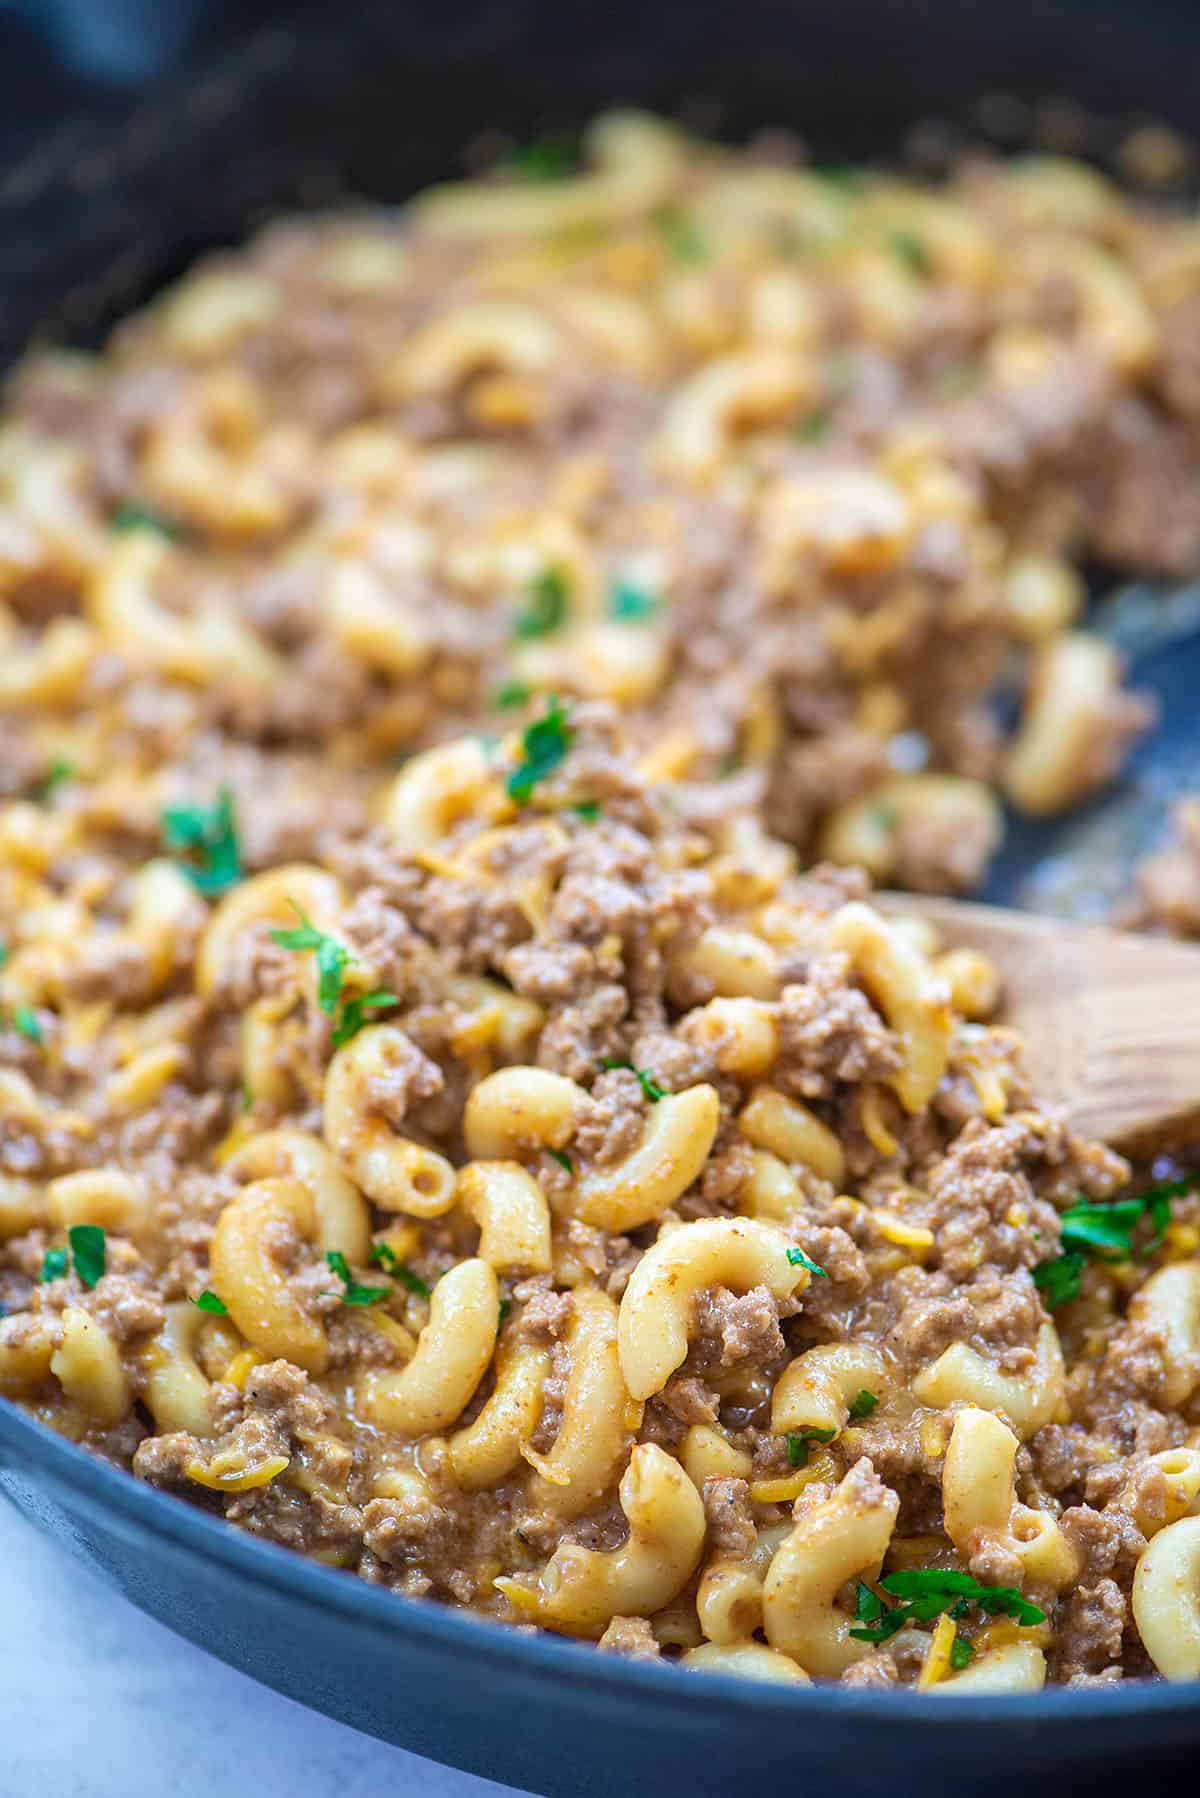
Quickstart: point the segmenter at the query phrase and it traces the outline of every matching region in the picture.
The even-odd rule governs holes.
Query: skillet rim
[[[513,1664],[527,1674],[572,1680],[601,1693],[621,1693],[632,1702],[656,1697],[685,1712],[697,1706],[779,1719],[799,1718],[927,1725],[935,1718],[962,1724],[1041,1723],[1176,1717],[1200,1712],[1200,1682],[1126,1681],[1102,1688],[1047,1687],[1037,1694],[960,1697],[950,1707],[931,1695],[913,1692],[848,1688],[829,1683],[794,1687],[693,1671],[596,1652],[593,1647],[543,1631],[533,1635],[468,1611],[387,1591],[244,1531],[178,1498],[155,1490],[62,1437],[8,1399],[0,1400],[0,1462],[0,1492],[5,1491],[4,1468],[35,1479],[40,1468],[55,1485],[80,1490],[197,1563],[215,1563],[249,1585],[262,1584],[323,1611],[337,1610],[348,1624],[368,1627],[373,1634],[395,1632],[473,1657],[484,1665]],[[43,1535],[55,1535],[43,1518],[30,1518]]]

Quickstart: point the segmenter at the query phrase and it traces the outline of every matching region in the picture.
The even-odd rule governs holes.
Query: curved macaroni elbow
[[[81,1308],[69,1307],[62,1313],[62,1340],[49,1361],[50,1372],[57,1378],[65,1394],[91,1419],[104,1426],[112,1426],[128,1413],[132,1403],[132,1393],[117,1345],[94,1316]]]
[[[516,1162],[473,1162],[458,1173],[457,1196],[465,1211],[480,1228],[479,1256],[498,1272],[519,1269],[545,1273],[551,1269],[551,1223],[548,1201],[534,1177]]]
[[[231,1200],[219,1215],[210,1248],[210,1267],[214,1285],[239,1331],[252,1346],[268,1356],[285,1358],[315,1375],[324,1372],[328,1361],[328,1342],[323,1326],[305,1311],[291,1292],[279,1253],[302,1243],[315,1243],[317,1228],[316,1206],[309,1189],[298,1180],[272,1178],[257,1181]]]
[[[575,1132],[580,1107],[586,1095],[581,1087],[567,1077],[530,1066],[519,1066],[500,1069],[474,1086],[467,1100],[463,1120],[463,1138],[470,1157],[481,1160],[508,1160],[533,1147],[561,1150]]]
[[[690,1669],[779,1684],[808,1685],[812,1683],[805,1671],[788,1656],[749,1637],[724,1643],[709,1641],[687,1651],[680,1657],[680,1665]]]
[[[958,1402],[966,1402],[987,1411],[1004,1412],[1021,1440],[1027,1440],[1040,1428],[1058,1417],[1066,1392],[1065,1369],[1060,1341],[1053,1323],[1046,1322],[1039,1328],[1035,1366],[1030,1375],[1020,1377],[1003,1374],[965,1343],[955,1343],[912,1380],[912,1391],[919,1403],[943,1410]]]
[[[322,1254],[339,1250],[352,1265],[367,1263],[371,1245],[371,1221],[369,1207],[328,1148],[319,1138],[301,1130],[285,1128],[256,1134],[245,1141],[225,1163],[225,1170],[238,1178],[253,1182],[270,1176],[296,1180],[310,1192],[315,1208],[318,1246]]]
[[[326,1073],[323,1128],[326,1144],[363,1192],[381,1208],[425,1219],[441,1216],[455,1204],[456,1171],[443,1155],[397,1133],[376,1105],[375,1094],[386,1092],[390,1081],[410,1064],[416,1051],[408,1036],[393,1024],[368,1026],[336,1051]]]
[[[899,931],[868,906],[856,900],[842,907],[830,922],[830,945],[847,953],[868,995],[878,1004],[888,1024],[899,1039],[903,1055],[902,1066],[887,1078],[908,1113],[916,1115],[928,1104],[946,1072],[952,1031],[948,989],[916,947]]]
[[[1144,1646],[1159,1672],[1171,1682],[1200,1678],[1200,1517],[1185,1517],[1157,1533],[1138,1559],[1132,1590],[1132,1612]]]
[[[534,1493],[542,1505],[560,1518],[570,1519],[590,1508],[608,1490],[627,1449],[629,1394],[622,1375],[618,1352],[618,1311],[613,1299],[597,1288],[579,1288],[573,1293],[571,1322],[566,1337],[570,1366],[563,1402],[561,1423],[552,1446],[544,1456],[524,1451],[535,1471]]]
[[[584,1222],[613,1234],[624,1234],[658,1218],[685,1192],[703,1169],[720,1123],[720,1100],[715,1088],[704,1083],[677,1094],[666,1094],[650,1109],[641,1141],[625,1161],[611,1167],[590,1169],[580,1175],[564,1207]]]
[[[543,1388],[552,1364],[549,1350],[527,1342],[509,1352],[498,1351],[495,1389],[474,1421],[450,1437],[448,1447],[455,1478],[463,1491],[474,1492],[493,1489],[520,1465],[523,1447],[528,1443],[540,1419],[543,1407]]]
[[[429,1320],[421,1331],[415,1354],[403,1370],[370,1372],[360,1381],[356,1396],[359,1411],[376,1426],[411,1438],[445,1430],[457,1420],[478,1386],[494,1352],[499,1319],[499,1292],[495,1273],[486,1261],[477,1258],[456,1264],[436,1283],[431,1296]]]
[[[871,1648],[849,1635],[855,1620],[836,1605],[839,1591],[850,1579],[876,1577],[888,1549],[899,1508],[899,1497],[876,1478],[869,1462],[860,1461],[842,1480],[830,1497],[799,1520],[773,1557],[763,1586],[764,1631],[770,1646],[790,1656],[813,1676],[836,1679]]]
[[[969,1405],[956,1415],[943,1466],[942,1490],[945,1530],[967,1564],[989,1542],[996,1542],[1018,1557],[1028,1581],[1060,1591],[1078,1578],[1081,1569],[1080,1558],[1050,1512],[1018,1503],[1015,1491],[1015,1463],[1019,1444],[1016,1435],[994,1413]]]
[[[865,1389],[878,1399],[891,1381],[888,1365],[880,1351],[852,1341],[819,1345],[793,1359],[777,1381],[772,1398],[771,1429],[777,1436],[804,1430],[842,1432],[849,1421],[850,1407],[859,1393]]]
[[[687,1354],[695,1302],[700,1291],[719,1282],[742,1292],[764,1283],[776,1300],[784,1299],[808,1286],[810,1275],[804,1267],[789,1260],[789,1241],[774,1225],[749,1218],[708,1218],[685,1224],[660,1235],[635,1268],[621,1302],[618,1333],[621,1369],[632,1397],[644,1400],[662,1389]]]
[[[538,1616],[545,1627],[570,1634],[597,1638],[614,1616],[651,1616],[677,1596],[699,1562],[707,1525],[700,1495],[678,1462],[655,1444],[635,1445],[619,1487],[620,1504],[629,1525],[629,1537],[622,1547],[607,1552],[588,1549],[577,1543],[562,1543],[542,1573],[538,1593]]]
[[[1175,1262],[1156,1271],[1132,1297],[1127,1313],[1132,1321],[1149,1326],[1163,1341],[1162,1399],[1167,1408],[1178,1409],[1186,1404],[1200,1382],[1200,1260]]]
[[[1016,1642],[990,1649],[962,1672],[935,1683],[927,1689],[934,1695],[962,1696],[1015,1694],[1037,1691],[1044,1686],[1047,1672],[1045,1654],[1035,1644]]]
[[[201,1438],[211,1434],[210,1382],[195,1359],[195,1342],[205,1322],[204,1313],[186,1301],[168,1305],[165,1324],[140,1351],[145,1381],[145,1400],[159,1434],[182,1431]]]

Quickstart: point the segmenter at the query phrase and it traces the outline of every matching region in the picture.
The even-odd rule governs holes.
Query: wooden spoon
[[[893,915],[924,917],[935,927],[945,947],[968,946],[981,950],[995,963],[1003,983],[1001,1022],[1017,1030],[1025,1039],[1027,1062],[1038,1097],[1065,1107],[1071,1125],[1081,1133],[1142,1154],[1200,1142],[1200,947],[977,904],[891,893],[878,895],[881,908]]]

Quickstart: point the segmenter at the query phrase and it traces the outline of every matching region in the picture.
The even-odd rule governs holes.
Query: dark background
[[[251,0],[0,0],[0,362],[35,333],[85,340],[209,244],[237,240],[270,212],[356,193],[393,200],[455,167],[462,148],[485,123],[520,137],[547,126],[571,126],[613,102],[634,101],[674,110],[704,129],[736,135],[765,122],[802,127],[819,157],[839,159],[893,150],[913,122],[934,115],[978,126],[977,100],[995,92],[1034,102],[1065,95],[1092,114],[1099,146],[1131,122],[1152,115],[1191,130],[1200,53],[1199,0],[815,0],[609,0],[602,6],[555,0],[341,0],[283,5]],[[984,115],[998,138],[1019,138],[1030,114],[994,106]]]

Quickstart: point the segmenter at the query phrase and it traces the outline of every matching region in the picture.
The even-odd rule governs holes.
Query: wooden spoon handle
[[[927,918],[947,946],[970,945],[990,956],[1000,973],[1004,991],[1003,1020],[1024,1036],[1028,1065],[1039,1096],[1065,1106],[1073,1128],[1114,1144],[1143,1151],[1200,1137],[1200,947],[957,901],[888,894],[879,901],[890,914]]]

